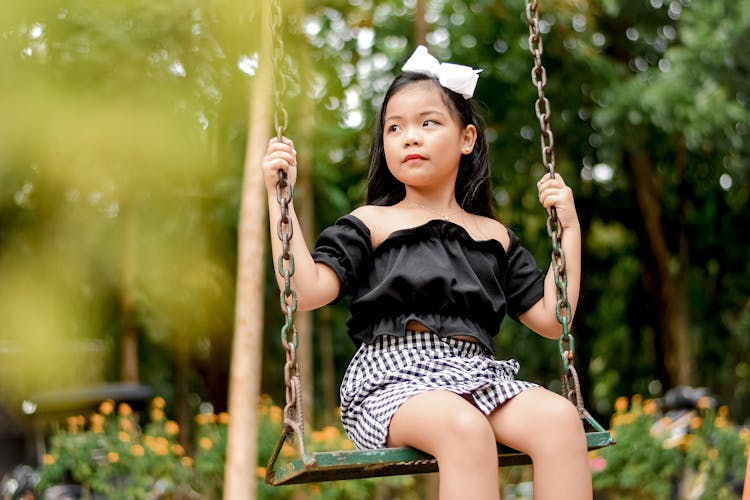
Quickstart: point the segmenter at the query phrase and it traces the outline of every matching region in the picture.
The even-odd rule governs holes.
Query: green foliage
[[[675,447],[662,447],[663,436],[653,436],[650,431],[653,424],[653,415],[644,411],[639,400],[635,399],[633,407],[629,412],[615,414],[611,427],[618,444],[595,453],[602,463],[598,467],[603,468],[594,475],[595,489],[614,490],[627,497],[638,498],[668,498],[672,488],[672,481],[684,464],[684,457]]]
[[[138,416],[126,405],[122,404],[116,409],[111,401],[103,401],[98,412],[88,417],[74,416],[67,419],[67,427],[56,431],[50,438],[47,452],[40,470],[40,490],[71,480],[83,485],[91,493],[103,495],[109,499],[184,498],[218,499],[222,497],[229,414],[200,413],[196,417],[197,427],[191,453],[178,444],[179,424],[165,418],[163,398],[153,399],[147,424],[138,423],[147,416]],[[373,498],[378,494],[396,495],[400,498],[417,500],[419,490],[416,478],[409,476],[331,482],[296,486],[274,487],[264,484],[266,468],[259,465],[255,472],[259,498],[268,499],[291,499],[303,489],[310,499],[331,500],[346,500],[354,498]],[[258,406],[258,463],[265,463],[275,447],[282,430],[282,409],[264,395]],[[308,434],[309,451],[352,449],[353,445],[344,435],[340,426],[327,426]],[[282,449],[280,461],[296,455],[297,451],[288,442]]]
[[[643,401],[640,396],[634,396],[629,409],[627,398],[619,397],[615,404],[616,411],[612,419],[612,430],[618,444],[592,453],[595,489],[605,498],[618,499],[641,498],[671,498],[675,495],[680,498],[721,499],[739,499],[737,492],[743,482],[750,444],[750,429],[735,427],[728,419],[728,409],[724,405],[716,411],[708,405],[706,400],[699,401],[699,410],[675,414],[660,415],[657,403],[652,400]]]
[[[101,494],[113,499],[150,498],[154,495],[175,494],[185,489],[193,479],[197,485],[207,481],[196,463],[195,473],[192,468],[193,460],[177,442],[178,423],[164,419],[162,398],[156,398],[152,404],[152,420],[142,429],[138,423],[139,417],[126,404],[120,404],[116,413],[113,401],[102,402],[98,413],[93,414],[88,420],[81,415],[67,418],[67,429],[59,429],[50,439],[50,444],[40,471],[40,489],[71,480],[81,484],[91,492]]]

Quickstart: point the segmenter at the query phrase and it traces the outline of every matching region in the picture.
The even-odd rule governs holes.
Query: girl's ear
[[[462,146],[461,150],[462,154],[470,154],[473,150],[477,137],[477,131],[474,125],[470,124],[463,130],[462,137]]]

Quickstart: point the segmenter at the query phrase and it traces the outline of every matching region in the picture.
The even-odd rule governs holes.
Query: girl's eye
[[[394,132],[398,130],[399,126],[394,124],[387,127],[387,131],[390,132]]]
[[[430,119],[423,121],[423,127],[429,126],[431,125],[435,125],[438,123],[434,120]]]

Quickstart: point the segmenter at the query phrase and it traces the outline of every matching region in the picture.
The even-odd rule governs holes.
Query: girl
[[[349,437],[359,449],[409,445],[437,457],[440,499],[499,499],[496,442],[529,454],[533,462],[535,499],[584,499],[592,496],[585,435],[575,407],[568,400],[537,385],[514,379],[519,367],[515,360],[496,361],[492,339],[506,313],[542,336],[553,339],[562,334],[555,313],[556,289],[551,268],[545,277],[511,231],[495,219],[491,205],[490,172],[482,123],[471,100],[478,73],[467,66],[440,64],[420,46],[385,94],[373,142],[366,203],[323,231],[312,253],[298,235],[289,246],[295,257],[293,284],[301,311],[315,309],[351,294],[349,333],[358,349],[346,372],[340,391],[342,420]],[[538,183],[539,200],[546,209],[555,206],[563,229],[562,244],[567,263],[568,297],[573,309],[577,303],[580,279],[580,229],[571,191],[557,174],[553,180],[546,174]],[[296,178],[296,154],[292,141],[271,139],[262,167],[268,194],[274,262],[279,258],[282,243],[274,236],[280,212],[275,193],[278,169],[286,172],[292,185]],[[294,208],[290,205],[290,218],[297,224]]]

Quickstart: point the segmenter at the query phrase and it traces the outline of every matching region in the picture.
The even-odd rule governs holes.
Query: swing
[[[286,283],[280,294],[280,301],[286,320],[281,330],[281,340],[286,353],[284,372],[286,391],[286,405],[283,411],[284,429],[267,465],[265,482],[272,485],[285,485],[397,475],[435,472],[439,469],[435,458],[418,450],[407,447],[366,450],[347,450],[307,453],[304,440],[304,426],[299,371],[296,356],[297,332],[293,322],[293,314],[297,307],[296,295],[291,286],[291,277],[294,272],[294,258],[288,246],[293,230],[287,211],[293,193],[284,173],[280,171],[275,195],[280,205],[281,215],[277,225],[277,234],[282,243],[283,249],[278,261],[278,271]],[[552,241],[552,262],[557,290],[556,316],[562,327],[562,334],[559,340],[559,350],[562,362],[562,392],[577,408],[580,417],[592,430],[586,432],[588,449],[593,450],[614,444],[614,438],[583,407],[577,373],[573,365],[574,337],[569,331],[570,307],[567,297],[567,277],[561,241],[562,229],[553,206],[547,221],[547,229]],[[553,135],[550,126],[549,102],[544,95],[546,72],[541,62],[542,46],[538,16],[538,0],[526,0],[526,15],[529,25],[529,47],[534,59],[532,81],[538,92],[535,110],[541,129],[542,160],[546,170],[554,177]],[[274,71],[274,91],[276,110],[274,114],[274,124],[279,141],[287,125],[287,113],[283,105],[285,83],[280,71]],[[275,0],[272,9],[272,29],[274,36],[273,59],[277,69],[283,60],[283,43],[278,31],[281,21],[280,4]],[[505,446],[498,444],[498,461],[500,466],[531,464],[531,460],[527,455]],[[295,436],[300,457],[283,464],[276,464],[279,454],[286,440],[293,441]]]

